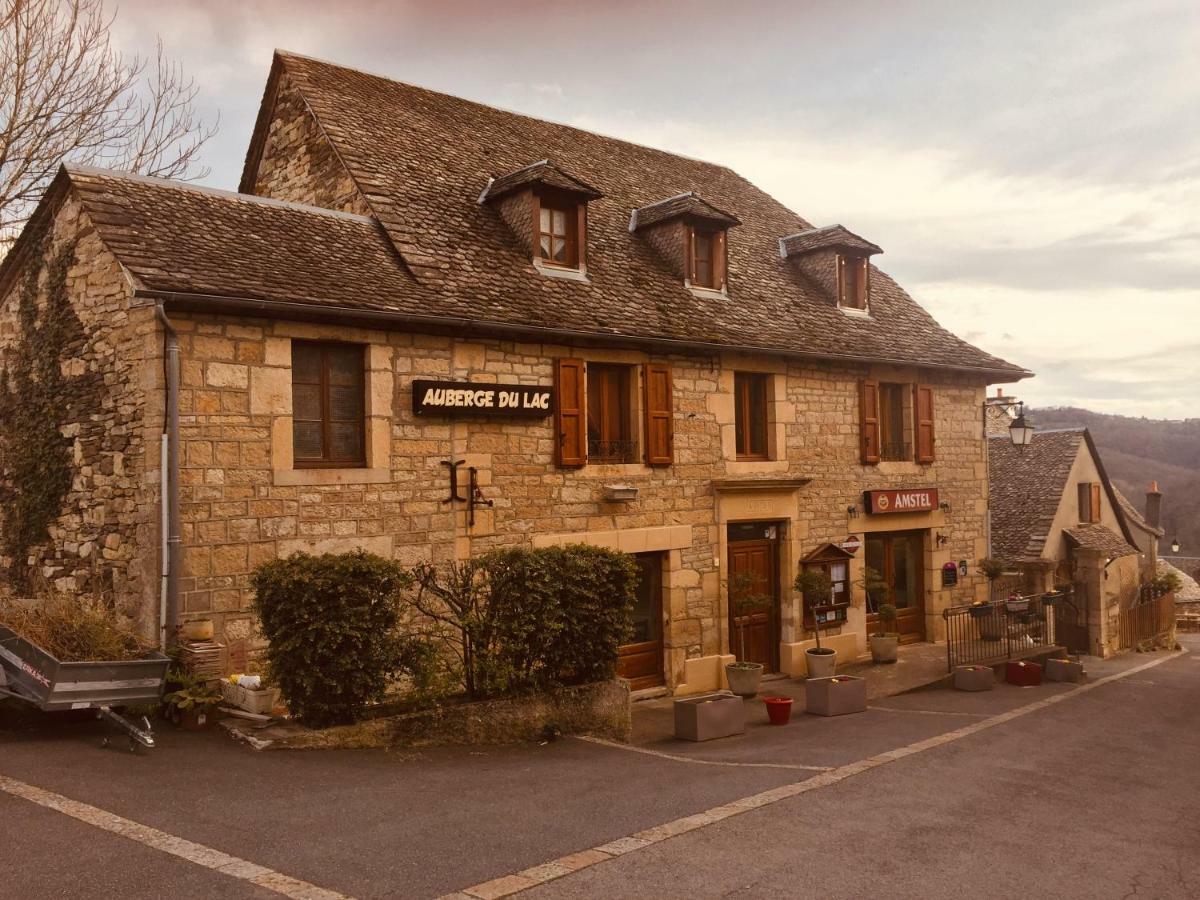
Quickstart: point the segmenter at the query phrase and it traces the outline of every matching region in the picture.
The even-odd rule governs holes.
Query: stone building
[[[906,640],[938,639],[943,609],[982,592],[974,563],[987,554],[988,460],[983,414],[986,385],[1029,375],[947,333],[871,260],[881,249],[839,225],[818,229],[726,168],[498,110],[292,54],[276,53],[238,194],[76,167],[63,168],[0,272],[0,358],[10,362],[26,337],[18,296],[32,265],[73,246],[66,288],[81,336],[61,364],[102,385],[93,402],[52,412],[72,450],[72,479],[45,541],[5,565],[35,569],[63,589],[83,589],[99,572],[147,623],[211,618],[236,667],[257,649],[247,580],[256,564],[283,554],[363,548],[407,563],[468,557],[501,546],[588,542],[636,553],[643,575],[634,642],[622,652],[622,670],[636,686],[698,691],[718,684],[738,628],[746,628],[748,658],[800,675],[812,621],[790,586],[801,565],[827,568],[836,583],[824,639],[850,657],[863,652],[870,619],[861,584],[865,564],[883,573]],[[741,618],[729,604],[730,583],[771,597],[770,610]]]

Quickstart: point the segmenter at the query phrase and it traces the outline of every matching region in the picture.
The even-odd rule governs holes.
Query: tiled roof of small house
[[[1200,584],[1191,576],[1164,560],[1159,559],[1157,570],[1159,575],[1173,574],[1179,579],[1181,586],[1176,595],[1176,603],[1189,603],[1200,602]]]
[[[1150,534],[1160,537],[1165,536],[1165,531],[1161,528],[1150,525],[1144,516],[1122,492],[1113,485],[1113,492],[1117,500],[1119,509],[1129,523]]]
[[[779,247],[781,255],[787,257],[825,249],[840,248],[860,251],[870,255],[882,253],[882,249],[877,245],[855,234],[840,224],[816,228],[812,228],[780,238]]]
[[[988,379],[1009,381],[1028,372],[978,349],[944,330],[891,279],[880,272],[872,277],[871,317],[847,317],[778,252],[778,238],[811,229],[811,224],[727,168],[517,114],[293,54],[277,52],[243,175],[243,191],[251,189],[280,86],[296,87],[409,270],[427,287],[428,314],[432,317],[470,305],[478,322],[549,328],[569,334],[772,351],[824,359],[881,360],[974,371]],[[588,208],[588,280],[572,281],[541,276],[496,209],[477,203],[483,185],[496,173],[512,172],[544,158],[605,194]],[[631,211],[665,198],[695,191],[716,208],[736,211],[744,226],[729,232],[728,300],[695,297],[649,243],[627,230]]]
[[[480,203],[495,199],[531,184],[544,185],[573,193],[588,199],[597,199],[603,195],[599,190],[564,171],[548,160],[540,161],[490,179],[480,197]]]
[[[728,228],[742,224],[737,217],[706,202],[693,191],[648,204],[632,212],[629,227],[630,232],[647,228],[665,221],[681,217],[688,217],[713,223]]]
[[[1085,429],[1036,431],[1032,443],[1022,451],[1012,445],[1009,435],[989,437],[988,441],[992,555],[1009,562],[1040,559],[1073,465],[1085,436]]]
[[[1100,551],[1113,559],[1138,553],[1137,549],[1128,543],[1124,538],[1105,526],[1097,523],[1077,525],[1064,531],[1070,541],[1078,547]]]

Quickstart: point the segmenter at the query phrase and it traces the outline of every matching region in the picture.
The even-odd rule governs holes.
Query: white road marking
[[[1121,672],[1089,682],[1004,713],[998,714],[945,733],[817,774],[803,781],[786,784],[695,814],[668,822],[598,846],[446,895],[440,900],[468,898],[487,900],[510,896],[628,853],[632,853],[679,835],[706,827],[728,818],[812,791],[819,790],[883,765],[954,742],[1112,683],[1183,656],[1190,651],[1182,650]],[[614,745],[639,752],[666,756],[655,751]],[[591,739],[599,744],[610,742]]]
[[[915,709],[902,708],[874,705],[870,705],[867,709],[899,713],[910,713],[927,715],[950,716],[982,718],[987,718],[989,714],[985,713]]]
[[[0,791],[74,818],[85,823],[195,864],[297,900],[349,900],[343,894],[327,890],[231,855],[110,813],[98,808],[0,774]]]
[[[816,771],[821,772],[828,771],[833,767],[796,764],[722,761],[701,759],[630,745],[586,735],[576,735],[575,739],[620,750],[691,764],[724,767],[740,767]]]

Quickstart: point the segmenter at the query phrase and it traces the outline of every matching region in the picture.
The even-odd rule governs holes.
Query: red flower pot
[[[1042,684],[1042,667],[1038,663],[1026,661],[1009,661],[1006,666],[1006,681],[1012,684],[1020,686],[1035,686]]]
[[[792,698],[769,696],[762,698],[767,710],[770,725],[786,725],[789,721],[793,702]]]

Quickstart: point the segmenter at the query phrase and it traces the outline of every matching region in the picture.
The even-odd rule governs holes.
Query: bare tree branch
[[[209,171],[197,165],[201,149],[216,131],[196,117],[193,107],[199,90],[178,64],[166,58],[160,39],[152,71],[140,57],[127,58],[113,48],[110,39],[111,17],[105,15],[101,0],[0,0],[0,149],[0,256],[13,240],[62,162],[103,166],[171,178],[201,178]]]

